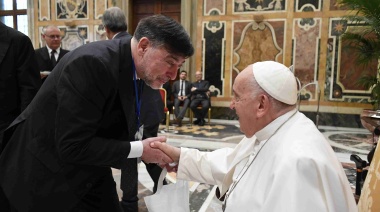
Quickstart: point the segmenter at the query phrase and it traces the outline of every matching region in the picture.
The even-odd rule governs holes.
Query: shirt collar
[[[115,34],[112,38],[113,39],[119,34],[121,33],[119,32]]]
[[[260,142],[266,140],[283,124],[295,113],[296,113],[297,109],[296,108],[280,116],[274,120],[262,129],[255,134],[258,141]]]
[[[48,49],[49,56],[51,54],[52,50],[53,49],[49,48],[46,44],[46,48]],[[56,52],[59,56],[60,50],[60,48],[57,48],[56,51]]]

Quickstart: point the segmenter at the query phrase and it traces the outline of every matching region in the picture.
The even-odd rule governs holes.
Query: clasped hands
[[[142,141],[143,147],[143,149],[142,160],[147,163],[156,163],[162,167],[166,167],[166,168],[169,172],[176,171],[178,167],[178,165],[180,154],[180,148],[174,147],[167,144],[166,143],[166,137],[160,136],[158,137],[154,137],[148,138]]]
[[[187,99],[187,96],[178,96],[178,99],[181,101],[185,101],[183,100]]]

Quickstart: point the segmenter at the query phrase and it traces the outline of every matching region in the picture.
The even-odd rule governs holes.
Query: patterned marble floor
[[[159,134],[167,136],[169,144],[180,147],[185,147],[196,148],[205,151],[210,151],[224,147],[234,147],[244,137],[239,129],[238,121],[215,120],[211,120],[211,125],[206,125],[201,127],[188,124],[186,118],[182,127],[172,124],[169,129],[165,129],[165,125],[161,125]],[[364,160],[367,160],[366,156],[372,147],[373,138],[369,131],[359,128],[348,128],[321,126],[318,128],[325,136],[330,143],[340,161],[341,161],[354,192],[356,175],[355,165],[350,159],[350,154],[356,154]],[[194,182],[189,182],[190,194],[190,211],[211,212],[221,211],[221,202],[214,197],[216,187],[205,184]],[[139,164],[139,211],[143,212],[147,211],[142,197],[152,194],[153,183],[148,174],[143,163]],[[120,181],[120,170],[113,170],[115,180],[118,184]],[[167,177],[168,182],[175,182],[175,173],[170,173]]]

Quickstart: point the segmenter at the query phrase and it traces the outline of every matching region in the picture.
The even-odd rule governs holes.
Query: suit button
[[[87,183],[86,186],[87,188],[91,188],[92,187],[92,183]]]

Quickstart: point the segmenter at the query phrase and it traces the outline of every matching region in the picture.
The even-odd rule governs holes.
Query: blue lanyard
[[[135,91],[136,107],[137,124],[137,129],[139,128],[140,124],[140,116],[141,102],[141,98],[139,98],[139,90],[140,88],[140,93],[142,97],[142,86],[138,89],[136,77],[136,70],[135,65],[132,59],[133,73],[134,85]]]

